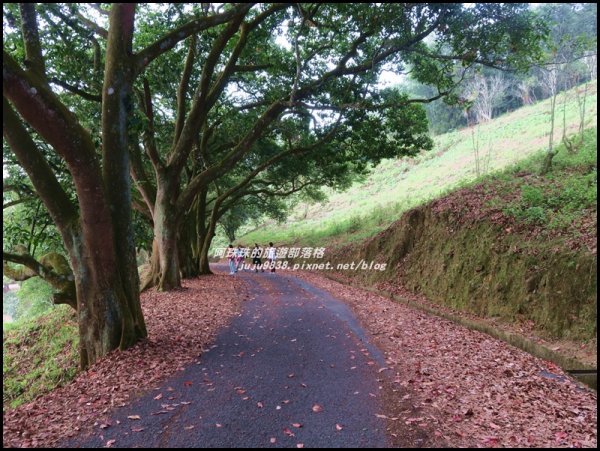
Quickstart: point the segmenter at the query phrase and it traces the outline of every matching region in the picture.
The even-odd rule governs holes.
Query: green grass
[[[499,205],[503,205],[503,212],[523,223],[543,226],[550,230],[566,230],[587,216],[588,209],[597,209],[597,128],[586,130],[584,137],[584,146],[576,153],[569,153],[563,145],[559,146],[559,151],[553,162],[553,170],[544,176],[537,175],[544,156],[543,152],[536,154],[512,168],[490,179],[489,183],[494,184],[495,191],[509,193],[520,193],[514,201],[506,202],[500,198],[495,199]],[[517,176],[529,173],[527,177]]]
[[[499,171],[533,155],[547,146],[549,127],[549,100],[501,116],[477,129],[464,129],[436,137],[434,149],[417,157],[383,161],[363,182],[356,183],[348,190],[342,193],[330,193],[327,202],[310,206],[300,205],[293,211],[286,224],[277,224],[271,221],[242,237],[241,242],[269,242],[316,246],[343,244],[360,241],[377,233],[399,218],[405,211],[439,197],[452,190],[472,182],[483,174],[476,171],[476,160],[472,144],[472,132],[478,133],[480,145],[480,161],[485,159],[489,142],[490,155],[487,173]],[[574,95],[570,92],[566,108],[567,133],[576,133],[579,119]],[[587,103],[586,126],[595,125],[597,116],[596,99],[596,82],[589,87]],[[562,134],[562,99],[557,107],[558,129],[555,133],[557,144]],[[555,159],[560,166],[561,157],[560,153]],[[535,217],[536,212],[532,210],[530,214]]]
[[[16,407],[33,399],[73,379],[77,375],[79,362],[78,351],[78,330],[73,310],[66,306],[58,306],[46,314],[29,320],[25,320],[3,325],[3,409],[10,407]]]

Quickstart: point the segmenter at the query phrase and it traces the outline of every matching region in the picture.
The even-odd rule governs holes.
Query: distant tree
[[[595,49],[592,51],[587,52],[584,58],[584,62],[588,71],[589,79],[594,81],[597,77],[597,50]]]
[[[537,100],[535,94],[535,87],[536,81],[534,77],[528,76],[530,77],[524,77],[515,81],[515,88],[518,96],[521,100],[522,105],[524,106],[533,104]]]
[[[497,72],[487,77],[481,74],[477,74],[467,85],[466,90],[466,94],[472,103],[471,109],[475,116],[475,123],[483,123],[491,121],[493,117],[494,111],[501,103],[506,95],[508,84],[501,72]]]
[[[541,169],[541,174],[546,174],[551,171],[553,158],[558,153],[554,145],[556,102],[559,90],[572,88],[575,83],[581,79],[581,71],[580,60],[584,61],[592,56],[596,43],[596,29],[597,5],[581,4],[575,4],[548,4],[540,8],[540,14],[552,29],[551,38],[545,50],[545,63],[539,68],[540,80],[543,89],[550,100],[550,121],[549,144]],[[563,137],[565,134],[566,123],[563,129]]]
[[[542,86],[549,95],[550,99],[550,127],[548,148],[542,165],[541,174],[544,175],[550,171],[552,166],[552,161],[557,152],[554,146],[555,118],[556,112],[556,103],[559,90],[559,76],[560,72],[559,65],[555,64],[553,65],[548,65],[542,72]]]

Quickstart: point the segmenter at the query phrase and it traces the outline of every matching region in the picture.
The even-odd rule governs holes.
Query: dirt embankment
[[[434,203],[410,211],[386,230],[364,243],[335,250],[327,253],[332,264],[362,260],[388,263],[385,271],[339,271],[337,275],[364,286],[386,291],[449,312],[485,321],[495,327],[527,336],[568,357],[575,357],[586,366],[596,366],[596,353],[592,350],[596,334],[597,276],[597,262],[595,253],[583,248],[571,249],[559,238],[528,237],[521,233],[514,233],[492,220],[466,221],[453,210],[442,208]]]

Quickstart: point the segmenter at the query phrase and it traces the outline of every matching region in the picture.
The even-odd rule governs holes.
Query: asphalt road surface
[[[383,413],[383,392],[377,384],[378,369],[385,366],[382,355],[371,344],[348,308],[327,293],[287,273],[264,273],[242,272],[232,277],[241,277],[248,283],[250,300],[243,302],[243,313],[218,335],[213,345],[197,362],[167,381],[157,390],[152,387],[149,393],[116,412],[108,429],[100,430],[93,436],[73,442],[69,446],[92,447],[110,446],[119,447],[389,447],[385,434],[386,422],[375,415]]]

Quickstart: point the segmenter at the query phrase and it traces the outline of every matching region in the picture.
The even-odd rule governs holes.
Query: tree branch
[[[26,280],[32,277],[39,276],[59,291],[54,296],[54,304],[66,304],[77,310],[76,290],[73,275],[66,260],[62,255],[55,253],[50,253],[45,255],[38,261],[30,255],[26,253],[16,254],[3,251],[3,269],[4,273],[15,280]],[[10,262],[20,264],[26,267],[30,271],[24,270],[18,270],[10,267],[6,262]]]
[[[26,198],[22,198],[12,201],[11,201],[5,204],[3,204],[3,210],[12,206],[31,201],[36,199],[36,197],[24,197]]]
[[[403,42],[392,46],[387,50],[380,53],[367,62],[350,67],[346,67],[346,64],[356,53],[360,44],[364,42],[369,34],[361,34],[353,44],[350,49],[340,60],[334,69],[326,73],[319,79],[298,90],[296,98],[300,99],[304,98],[316,88],[332,78],[344,75],[349,75],[362,73],[372,69],[390,56],[409,49],[416,44],[424,39],[431,34],[445,17],[442,13],[428,28]]]
[[[3,97],[3,131],[4,137],[14,153],[21,166],[27,173],[36,191],[46,206],[54,221],[60,229],[65,228],[77,217],[77,211],[71,202],[68,196],[59,183],[47,162],[31,138],[7,100]]]
[[[43,57],[39,37],[37,21],[37,15],[35,9],[35,4],[31,3],[19,3],[22,25],[22,33],[24,42],[26,57],[26,65],[30,71],[45,81],[46,77],[45,63]]]
[[[156,146],[152,97],[148,80],[145,78],[143,83],[144,87],[144,108],[146,116],[148,119],[148,128],[147,126],[143,133],[144,143],[144,148],[154,167],[155,171],[158,171],[164,168],[164,164],[161,159]]]
[[[99,170],[95,155],[95,148],[88,133],[79,123],[73,114],[68,109],[48,87],[30,74],[22,70],[10,54],[4,51],[3,56],[3,94],[14,106],[26,122],[30,124],[40,135],[47,142],[64,158],[71,172],[77,174],[80,167],[95,168]],[[85,177],[86,183],[90,182],[90,172],[75,178]]]
[[[225,172],[233,167],[248,151],[255,142],[259,139],[263,132],[285,109],[285,105],[281,102],[275,102],[255,123],[251,129],[241,141],[218,163],[208,168],[204,171],[196,176],[187,186],[180,195],[178,199],[177,204],[181,211],[188,208],[199,189],[209,184],[215,180]]]
[[[130,169],[131,175],[135,183],[137,188],[145,202],[151,214],[151,218],[153,218],[154,209],[156,197],[156,188],[148,177],[143,165],[141,158],[141,152],[137,143],[134,145],[130,145],[130,158],[131,164]]]
[[[201,127],[211,107],[210,102],[208,99],[210,81],[214,73],[215,67],[226,45],[239,29],[245,14],[245,12],[234,17],[233,19],[222,32],[214,43],[204,63],[202,72],[199,84],[196,90],[195,99],[192,105],[189,115],[183,126],[180,136],[169,157],[167,165],[173,168],[177,173],[181,170],[190,153],[196,130]],[[243,26],[242,28],[242,35],[244,35]]]
[[[150,45],[140,52],[135,57],[135,73],[138,74],[142,72],[146,66],[159,56],[173,48],[177,43],[185,39],[191,35],[206,29],[214,27],[227,22],[240,13],[246,13],[255,4],[251,3],[242,3],[234,6],[233,8],[226,12],[196,19],[187,23],[167,34]]]
[[[89,30],[94,32],[103,38],[106,39],[108,38],[108,31],[96,23],[85,17],[81,14],[82,13],[77,12],[77,16],[86,28],[90,29]]]
[[[293,155],[299,155],[307,153],[321,146],[334,137],[338,129],[342,116],[340,115],[331,130],[324,136],[315,142],[308,146],[288,149],[273,156],[259,165],[252,171],[241,181],[236,185],[223,193],[218,193],[218,197],[215,199],[215,206],[220,205],[223,201],[241,190],[251,183],[258,174],[284,158]],[[194,180],[189,184],[180,197],[180,201],[185,202],[189,202],[188,198],[196,193],[188,189],[198,181]],[[186,205],[178,203],[180,209]],[[198,178],[201,178],[203,174],[200,174]]]
[[[451,91],[444,91],[435,96],[428,98],[424,98],[406,99],[405,101],[401,102],[374,104],[366,102],[358,102],[335,105],[313,105],[302,102],[296,102],[288,104],[291,106],[301,106],[309,110],[326,111],[362,110],[371,111],[377,111],[412,104],[421,104],[430,103],[447,95]]]
[[[275,4],[259,15],[249,23],[241,24],[247,12],[241,12],[223,32],[216,41],[206,61],[198,90],[198,95],[187,119],[179,141],[173,151],[168,164],[176,169],[181,168],[188,156],[193,137],[193,131],[201,127],[211,109],[223,91],[231,75],[234,71],[240,55],[246,45],[250,32],[273,14],[289,6],[285,4]],[[235,34],[240,28],[240,36],[223,70],[219,75],[209,91],[209,83],[214,71],[214,67],[226,44]]]
[[[189,48],[183,72],[177,94],[177,112],[173,146],[178,142],[185,121],[186,95],[192,70],[195,53],[196,39],[196,35],[192,35],[190,39]]]
[[[102,96],[98,94],[91,94],[82,90],[75,86],[69,84],[54,77],[50,79],[50,83],[58,85],[70,92],[71,92],[87,100],[98,102],[102,102]]]

